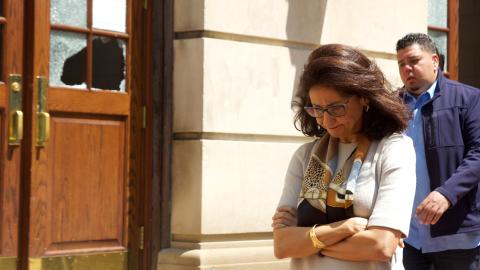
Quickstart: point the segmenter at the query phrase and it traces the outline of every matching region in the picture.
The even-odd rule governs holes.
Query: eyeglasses
[[[335,117],[340,117],[345,115],[346,113],[346,106],[350,100],[350,97],[345,103],[341,104],[336,104],[329,106],[325,108],[317,107],[304,107],[305,111],[312,117],[317,118],[322,118],[324,114],[324,112],[327,112],[330,116]]]

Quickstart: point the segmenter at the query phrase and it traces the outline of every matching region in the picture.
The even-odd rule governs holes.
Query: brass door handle
[[[37,146],[40,147],[44,147],[49,138],[50,132],[50,117],[49,113],[45,112],[40,112],[38,113],[37,114],[37,123],[38,127],[37,136]]]
[[[22,79],[21,75],[17,74],[10,74],[8,79],[9,93],[9,127],[8,142],[9,146],[19,146],[23,138],[23,123],[22,100]]]
[[[47,101],[47,82],[46,78],[42,76],[38,76],[37,79],[37,121],[37,132],[36,147],[45,147],[48,141],[50,133],[50,115],[47,111],[46,105]]]
[[[16,143],[20,144],[20,142],[23,138],[23,112],[19,110],[17,110],[12,112],[10,118],[9,135],[9,139],[10,145],[17,145]]]

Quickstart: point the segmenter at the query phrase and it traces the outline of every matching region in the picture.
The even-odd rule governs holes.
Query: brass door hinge
[[[139,248],[140,250],[144,250],[144,226],[142,226],[140,227],[139,238]]]

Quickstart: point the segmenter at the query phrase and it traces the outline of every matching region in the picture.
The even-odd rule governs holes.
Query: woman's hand
[[[368,221],[369,220],[361,217],[353,217],[348,219],[341,225],[346,226],[347,229],[352,235],[359,232],[367,230],[366,229],[366,228]]]
[[[272,218],[273,221],[271,227],[272,225],[273,230],[280,229],[280,228],[297,226],[297,209],[290,206],[281,206],[277,208],[275,213]]]

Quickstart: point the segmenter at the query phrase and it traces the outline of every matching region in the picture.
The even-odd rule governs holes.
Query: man
[[[400,74],[404,87],[401,93],[402,97],[412,110],[413,114],[407,132],[414,142],[417,160],[416,165],[417,184],[409,236],[405,241],[404,256],[403,260],[406,270],[433,269],[437,270],[448,269],[480,270],[480,193],[479,189],[480,177],[480,90],[464,84],[447,79],[439,68],[439,57],[433,41],[428,35],[420,33],[406,35],[396,43],[397,55]]]

